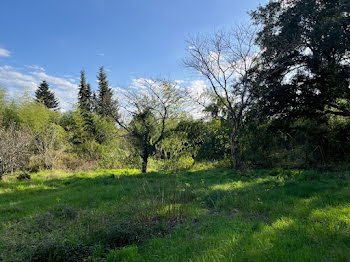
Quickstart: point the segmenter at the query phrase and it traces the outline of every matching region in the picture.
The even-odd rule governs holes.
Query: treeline
[[[188,40],[188,54],[183,64],[198,73],[206,81],[208,88],[202,92],[193,92],[180,86],[175,82],[162,79],[144,81],[138,89],[129,89],[117,95],[124,98],[119,101],[115,99],[102,66],[97,76],[98,90],[94,93],[85,78],[85,72],[81,71],[78,99],[75,109],[60,114],[58,101],[46,82],[42,82],[35,93],[35,97],[12,101],[7,100],[3,89],[0,94],[0,177],[5,173],[17,170],[37,171],[41,169],[60,168],[74,169],[140,167],[144,173],[149,166],[159,169],[168,169],[188,168],[197,163],[210,162],[243,170],[247,168],[305,168],[347,166],[350,159],[350,23],[349,19],[350,7],[348,1],[340,0],[301,1],[291,0],[287,1],[274,1],[251,12],[252,24],[237,26],[229,30],[222,30],[206,36],[199,35]],[[190,109],[195,104],[202,109],[200,118],[193,119]]]
[[[81,77],[78,96],[78,102],[73,110],[63,113],[59,112],[59,103],[46,81],[41,82],[36,91],[34,99],[26,96],[15,100],[6,100],[5,89],[0,90],[0,110],[1,136],[0,141],[1,145],[0,154],[0,175],[20,169],[21,170],[37,171],[41,169],[61,168],[74,169],[87,169],[101,167],[121,167],[126,156],[122,151],[122,140],[118,138],[118,131],[114,119],[118,114],[117,101],[113,99],[112,91],[109,85],[102,66],[98,75],[98,94],[92,94],[90,85],[86,83],[85,72],[81,70]]]

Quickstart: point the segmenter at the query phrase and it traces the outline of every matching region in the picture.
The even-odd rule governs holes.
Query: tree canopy
[[[257,43],[262,51],[261,55],[262,61],[259,69],[260,73],[259,83],[261,87],[262,104],[266,112],[270,115],[288,116],[297,115],[331,114],[335,115],[350,116],[350,106],[349,102],[350,96],[350,45],[350,20],[349,16],[350,8],[349,0],[321,0],[317,1],[311,0],[285,0],[283,1],[273,1],[251,13],[252,17],[261,28],[257,38]]]

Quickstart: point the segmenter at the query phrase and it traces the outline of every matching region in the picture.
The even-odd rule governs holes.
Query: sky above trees
[[[125,88],[136,84],[140,78],[159,77],[168,77],[179,81],[188,86],[194,85],[199,86],[204,84],[198,76],[184,68],[181,63],[186,53],[185,39],[192,34],[206,33],[238,23],[246,22],[249,18],[247,11],[253,10],[260,4],[266,4],[267,0],[234,1],[230,0],[181,0],[175,1],[153,0],[149,1],[139,0],[117,1],[107,0],[41,1],[5,0],[1,2],[0,21],[0,86],[5,87],[10,95],[15,97],[27,90],[31,95],[42,80],[46,80],[59,99],[63,110],[69,109],[76,100],[80,69],[85,69],[87,81],[91,83],[93,91],[97,88],[96,77],[99,66],[104,66],[111,86],[117,94],[119,88]]]

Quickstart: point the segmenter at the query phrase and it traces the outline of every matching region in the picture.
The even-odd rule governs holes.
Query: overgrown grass
[[[251,171],[242,176],[229,169],[210,169],[169,174],[152,172],[142,176],[137,170],[106,170],[69,174],[59,171],[32,174],[30,180],[19,181],[13,176],[7,176],[0,184],[0,261],[203,261],[350,261],[350,172],[333,172],[266,170]]]

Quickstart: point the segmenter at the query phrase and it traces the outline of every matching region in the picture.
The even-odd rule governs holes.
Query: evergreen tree
[[[92,92],[90,83],[87,84],[86,95],[87,107],[87,111],[92,112],[93,110],[93,94]]]
[[[82,69],[81,73],[79,89],[78,96],[78,105],[82,112],[91,112],[92,108],[91,101],[92,103],[92,96],[91,89],[90,85],[86,83],[85,71],[83,70]]]
[[[98,81],[98,89],[97,106],[97,110],[96,110],[98,114],[107,118],[115,120],[118,119],[118,101],[115,99],[113,99],[113,92],[111,88],[109,87],[106,73],[104,72],[104,68],[105,67],[101,66],[97,77]]]
[[[92,99],[92,110],[95,112],[97,112],[98,108],[98,99],[96,93],[97,92],[93,92]]]
[[[78,95],[78,105],[79,109],[84,121],[84,126],[85,130],[89,132],[90,134],[94,134],[94,128],[92,111],[93,107],[93,100],[91,88],[90,84],[86,83],[85,71],[83,69],[81,72],[81,76]]]
[[[50,109],[57,110],[59,109],[59,103],[54,94],[49,88],[49,87],[48,83],[44,80],[45,81],[42,81],[35,92],[35,100],[38,102],[43,103],[46,107]]]

